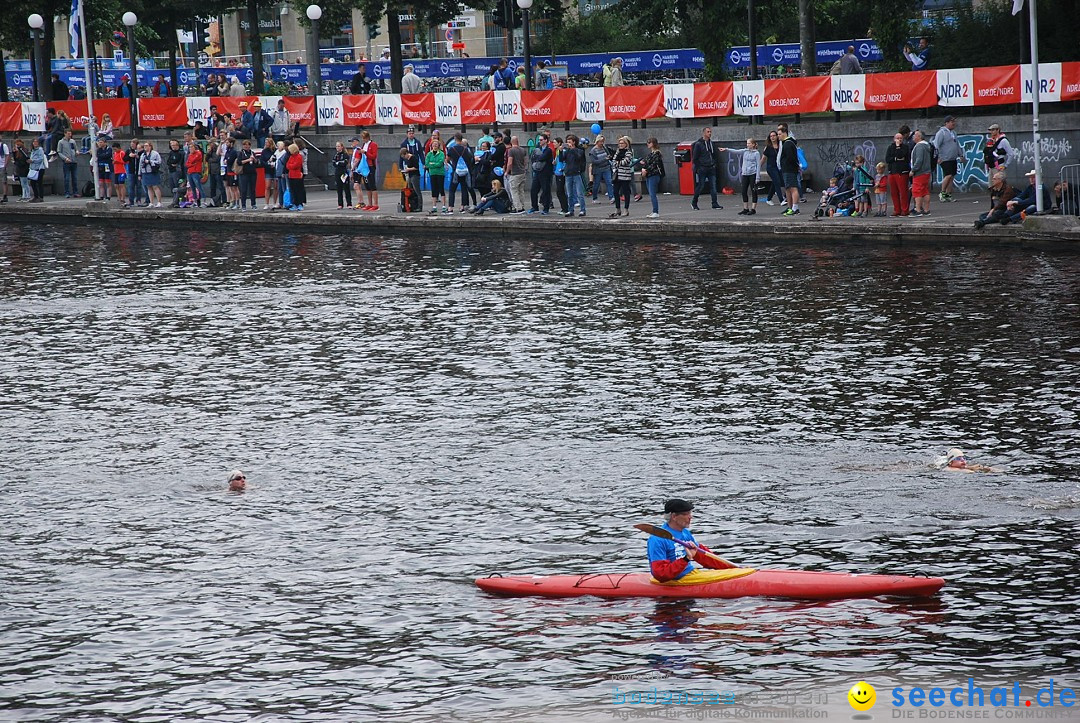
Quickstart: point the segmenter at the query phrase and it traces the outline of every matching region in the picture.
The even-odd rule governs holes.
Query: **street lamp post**
[[[316,4],[307,6],[306,15],[311,23],[311,40],[312,46],[308,62],[308,82],[309,92],[316,96],[320,94],[321,84],[319,21],[322,15],[322,8]]]
[[[134,28],[138,21],[137,15],[133,12],[129,11],[123,14],[122,20],[127,29],[126,33],[128,42],[129,70],[131,88],[130,92],[131,126],[132,136],[136,134],[138,126],[138,111],[137,107],[138,85],[136,56],[135,33]]]
[[[44,82],[43,71],[41,67],[42,41],[44,20],[40,14],[35,13],[28,16],[27,21],[30,28],[30,33],[32,53],[32,69],[34,85],[33,90],[33,100],[37,102],[45,97],[44,90],[38,90],[44,88]]]
[[[522,10],[524,54],[524,63],[526,71],[525,76],[525,90],[532,90],[532,72],[531,51],[529,17],[529,10],[533,4],[533,0],[516,0],[518,7]]]

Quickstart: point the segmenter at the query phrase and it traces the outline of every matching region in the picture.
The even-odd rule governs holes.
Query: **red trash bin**
[[[674,153],[675,159],[675,163],[678,169],[679,185],[679,191],[681,195],[693,195],[696,183],[690,156],[690,152],[692,143],[687,142],[678,144]]]

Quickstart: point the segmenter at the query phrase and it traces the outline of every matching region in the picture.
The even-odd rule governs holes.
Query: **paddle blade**
[[[635,528],[650,535],[656,536],[671,540],[675,539],[671,532],[658,526],[646,523],[640,523],[634,525]]]

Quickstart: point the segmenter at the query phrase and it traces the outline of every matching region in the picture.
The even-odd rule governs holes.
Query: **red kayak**
[[[762,569],[737,578],[697,585],[665,585],[652,582],[649,573],[605,573],[574,575],[488,577],[475,579],[476,585],[488,592],[514,596],[569,597],[592,595],[605,598],[639,597],[662,598],[734,598],[752,596],[800,599],[839,599],[883,596],[928,597],[936,593],[946,582],[941,578]]]

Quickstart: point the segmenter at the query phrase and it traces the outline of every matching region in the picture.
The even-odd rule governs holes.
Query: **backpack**
[[[841,58],[838,58],[832,65],[829,71],[830,75],[837,75],[841,74]]]
[[[465,177],[469,175],[469,169],[463,155],[459,155],[455,164],[455,174],[459,177]]]
[[[808,163],[802,148],[797,146],[797,156],[800,168],[804,171],[808,169]]]

